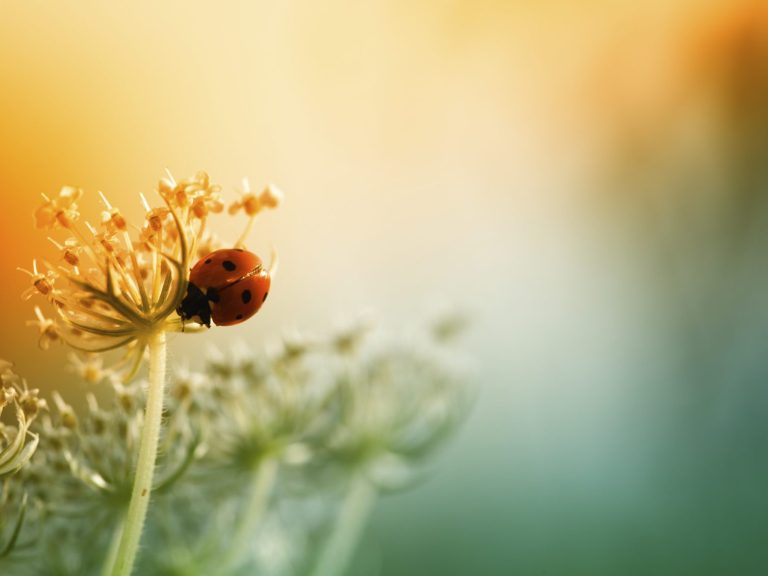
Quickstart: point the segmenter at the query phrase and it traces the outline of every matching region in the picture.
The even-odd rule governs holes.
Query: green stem
[[[258,523],[265,509],[274,485],[278,468],[278,460],[273,457],[268,457],[261,461],[254,473],[245,510],[233,537],[233,542],[229,559],[229,568],[234,569],[242,562],[253,540]]]
[[[342,504],[334,529],[325,544],[312,573],[313,576],[340,576],[344,574],[349,565],[364,529],[368,517],[376,499],[376,490],[362,473],[358,472],[352,479],[349,491]]]
[[[166,340],[164,331],[159,331],[151,335],[149,342],[149,380],[144,422],[140,442],[137,465],[131,498],[114,564],[111,571],[112,576],[129,576],[132,571],[147,513],[152,485],[161,427],[166,370]]]
[[[125,522],[125,518],[121,514],[121,517],[115,526],[105,561],[102,568],[101,576],[109,576],[114,565],[122,537]]]

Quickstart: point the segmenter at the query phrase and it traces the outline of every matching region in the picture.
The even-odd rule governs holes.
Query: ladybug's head
[[[208,295],[193,283],[189,281],[186,294],[176,311],[183,321],[193,321],[210,328],[211,322],[211,305]]]

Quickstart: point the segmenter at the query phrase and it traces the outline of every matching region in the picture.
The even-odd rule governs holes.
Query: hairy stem
[[[138,458],[132,493],[118,549],[111,572],[112,576],[129,576],[132,571],[146,517],[151,492],[161,426],[166,372],[166,340],[164,331],[158,331],[149,338],[149,382],[144,421],[140,442]]]
[[[376,490],[362,473],[358,472],[352,479],[349,490],[343,502],[333,531],[326,542],[316,563],[312,576],[342,576],[347,569],[362,535],[368,517],[376,499]]]
[[[255,532],[261,517],[266,507],[273,488],[278,468],[278,461],[272,457],[266,457],[259,465],[254,473],[245,509],[235,532],[229,560],[230,568],[236,568],[244,559],[250,545],[253,541]]]

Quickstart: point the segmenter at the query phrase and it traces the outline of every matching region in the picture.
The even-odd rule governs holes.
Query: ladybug
[[[183,320],[193,320],[210,328],[211,320],[218,326],[227,326],[241,323],[255,314],[267,298],[271,281],[269,272],[264,269],[262,261],[257,255],[242,249],[235,248],[216,250],[197,262],[190,272],[187,293],[176,311]]]

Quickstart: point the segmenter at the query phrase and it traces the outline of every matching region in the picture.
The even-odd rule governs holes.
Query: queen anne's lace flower
[[[120,362],[126,379],[132,376],[141,365],[141,360],[149,335],[158,331],[180,331],[184,327],[176,311],[186,293],[190,265],[202,252],[215,246],[215,240],[206,227],[209,215],[221,213],[224,208],[220,186],[212,184],[206,172],[198,172],[194,177],[178,182],[171,177],[162,178],[157,189],[165,205],[152,207],[142,194],[145,211],[144,221],[138,226],[132,225],[118,208],[112,205],[104,194],[100,193],[104,209],[96,226],[81,221],[78,202],[84,193],[79,188],[65,187],[54,197],[43,196],[44,201],[34,215],[38,227],[66,233],[64,240],[51,240],[61,254],[58,265],[35,260],[31,270],[22,270],[31,277],[31,286],[23,295],[28,298],[37,293],[52,305],[52,317],[47,317],[39,307],[35,308],[36,319],[29,323],[39,330],[41,348],[61,339],[74,349],[86,353],[124,349],[125,355]],[[279,202],[279,196],[269,188],[259,196],[264,208],[275,208]],[[245,233],[251,228],[256,212],[246,210],[249,217]],[[236,244],[242,247],[244,234]]]

